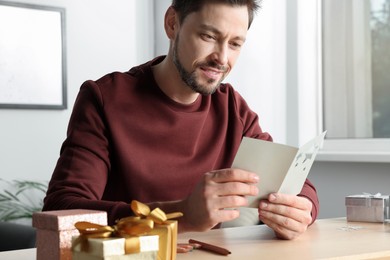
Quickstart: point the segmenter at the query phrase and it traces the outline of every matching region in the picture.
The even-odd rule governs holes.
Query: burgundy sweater
[[[207,96],[200,96],[193,104],[185,105],[174,102],[160,90],[152,74],[151,65],[161,61],[161,57],[137,67],[125,73],[116,72],[107,75],[96,81],[87,81],[82,85],[74,106],[67,132],[67,137],[62,146],[60,156],[51,179],[45,200],[43,210],[52,210],[81,208],[107,211],[109,224],[113,224],[115,220],[132,214],[129,203],[135,199],[145,203],[183,199],[190,194],[195,185],[206,172],[217,169],[230,168],[243,136],[272,141],[271,136],[260,129],[258,117],[248,106],[241,96],[228,84],[222,84],[215,94]],[[307,180],[300,195],[309,198],[313,203],[313,220],[317,215],[318,201],[315,187]]]

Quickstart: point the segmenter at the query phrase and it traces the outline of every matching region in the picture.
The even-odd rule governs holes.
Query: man
[[[258,122],[258,116],[251,110],[243,99],[230,85],[221,83],[233,67],[243,45],[258,4],[255,0],[173,0],[172,6],[168,8],[164,20],[165,30],[170,42],[168,54],[136,67],[125,73],[112,73],[96,81],[86,81],[80,89],[69,124],[67,138],[63,144],[60,157],[52,177],[45,201],[44,210],[79,208],[103,210],[108,211],[109,223],[113,224],[117,219],[131,215],[129,203],[135,199],[148,204],[152,208],[158,207],[167,212],[180,211],[185,215],[179,219],[179,232],[204,231],[217,227],[219,223],[237,218],[240,212],[231,209],[247,205],[246,196],[254,196],[259,192],[255,184],[260,181],[256,174],[239,169],[230,168],[243,136],[272,141],[270,135],[262,131]],[[317,216],[318,201],[315,189],[307,179],[301,194],[297,196],[282,194],[273,194],[259,204],[259,220],[272,228],[278,237],[291,240],[304,232]]]

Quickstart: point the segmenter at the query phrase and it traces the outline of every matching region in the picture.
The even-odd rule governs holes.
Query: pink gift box
[[[76,209],[74,210],[65,210],[53,211],[37,212],[33,213],[33,225],[37,230],[36,240],[37,254],[37,260],[57,259],[62,260],[72,260],[72,255],[71,248],[73,236],[77,236],[80,234],[73,224],[80,221],[86,221],[102,225],[107,225],[107,213],[103,211]]]

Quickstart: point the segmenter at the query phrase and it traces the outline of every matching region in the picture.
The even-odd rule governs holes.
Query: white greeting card
[[[257,208],[260,199],[266,198],[268,194],[275,192],[296,195],[300,192],[307,177],[318,151],[322,146],[326,131],[298,148],[281,144],[266,141],[244,137],[235,158],[232,167],[244,169],[258,174],[260,179],[257,185],[259,189],[259,193],[257,197],[248,196],[249,203],[249,207]]]

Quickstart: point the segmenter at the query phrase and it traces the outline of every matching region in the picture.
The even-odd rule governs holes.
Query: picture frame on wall
[[[67,109],[66,65],[65,8],[28,4],[3,1],[0,0],[0,109]]]

